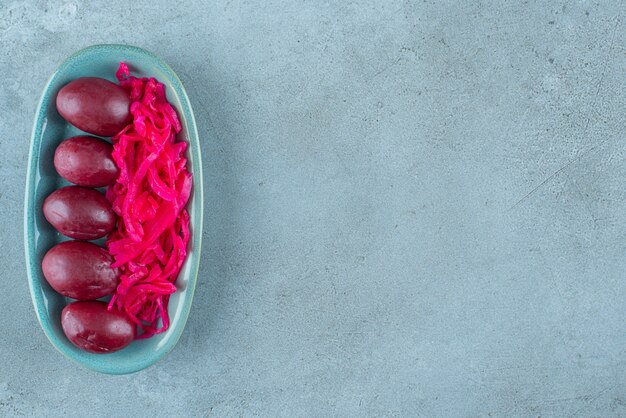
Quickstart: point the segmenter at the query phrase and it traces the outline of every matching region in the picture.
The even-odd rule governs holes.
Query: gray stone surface
[[[7,1],[0,4],[0,219],[4,220],[0,237],[0,416],[473,416],[626,416],[626,170],[624,138],[626,43],[624,2],[450,1],[381,2],[251,1],[112,1],[105,8],[100,1]],[[137,374],[117,378],[77,368],[54,350],[40,330],[31,305],[23,259],[22,203],[28,144],[36,102],[48,76],[63,59],[76,50],[94,43],[130,43],[152,50],[167,60],[185,82],[196,112],[205,158],[206,215],[200,283],[187,328],[177,348],[162,362]]]

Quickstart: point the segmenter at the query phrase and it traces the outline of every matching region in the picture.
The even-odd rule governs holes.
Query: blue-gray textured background
[[[0,268],[0,416],[57,416],[477,416],[626,416],[626,170],[624,136],[626,101],[626,10],[623,2],[415,1],[156,1],[21,1],[7,0],[0,5],[0,218],[2,222]],[[65,57],[81,47],[102,42],[135,44],[161,55],[180,74],[195,109],[204,153],[206,212],[200,283],[187,328],[176,349],[159,364],[132,376],[110,377],[80,369],[55,352],[38,326],[28,293],[22,243],[22,207],[28,143],[37,100],[48,76]]]

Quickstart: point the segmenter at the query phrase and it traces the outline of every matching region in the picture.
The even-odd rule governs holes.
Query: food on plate
[[[109,304],[110,308],[116,307],[124,312],[143,331],[139,338],[146,338],[166,330],[169,326],[168,303],[170,295],[176,291],[175,282],[187,254],[186,250],[189,239],[189,215],[185,208],[191,192],[192,180],[184,154],[187,144],[176,140],[176,134],[181,131],[182,127],[174,108],[167,102],[164,85],[153,78],[138,78],[130,76],[127,66],[121,62],[117,75],[120,84],[131,97],[131,113],[134,121],[113,138],[113,158],[121,171],[117,181],[106,193],[118,218],[118,227],[107,239],[106,245],[115,260],[113,266],[120,268],[120,283]]]
[[[54,160],[54,165],[59,175],[68,181],[80,186],[91,187],[103,187],[113,184],[119,175],[119,171],[114,162],[111,155],[113,149],[111,144],[101,139],[91,136],[86,136],[82,135],[73,137],[62,141],[55,151]]]
[[[130,99],[127,93],[118,85],[105,79],[93,77],[77,78],[61,88],[57,95],[56,106],[58,111],[64,119],[79,129],[88,133],[100,136],[112,136],[116,134],[131,122],[130,109]]]
[[[63,310],[61,316],[61,325],[66,336],[75,346],[91,353],[109,353],[117,351],[125,347],[135,339],[136,333],[136,327],[123,312],[114,309],[108,309],[106,303],[98,301],[79,301],[68,304]]]
[[[93,189],[76,186],[67,186],[52,192],[45,200],[43,206],[44,216],[53,227],[62,234],[74,239],[89,240],[100,238],[111,232],[115,225],[115,216],[110,204],[103,194]]]
[[[67,297],[79,300],[94,300],[112,294],[117,286],[119,273],[117,269],[112,267],[113,259],[105,249],[93,243],[81,241],[66,241],[58,244],[48,251],[42,260],[42,270],[45,278],[54,290]]]
[[[175,110],[167,101],[164,85],[153,78],[132,77],[125,63],[121,63],[117,75],[119,85],[94,77],[81,78],[70,82],[59,91],[56,102],[58,111],[67,121],[85,132],[101,136],[113,136],[111,144],[99,138],[83,135],[73,137],[61,142],[55,152],[54,163],[56,170],[63,178],[77,185],[59,188],[44,200],[43,213],[48,222],[62,234],[77,240],[94,240],[108,235],[105,248],[85,241],[62,242],[48,251],[42,262],[42,270],[47,281],[60,294],[79,301],[68,304],[62,312],[62,327],[69,340],[78,347],[92,353],[106,353],[122,349],[136,338],[148,338],[169,328],[168,302],[171,294],[176,291],[175,283],[186,257],[189,238],[189,215],[186,209],[192,187],[192,180],[184,154],[188,143],[175,139],[182,127]],[[106,196],[91,187],[106,187]],[[108,302],[95,300],[111,295]]]

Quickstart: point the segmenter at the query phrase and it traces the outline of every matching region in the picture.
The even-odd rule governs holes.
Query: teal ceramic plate
[[[201,156],[196,124],[189,100],[180,80],[168,65],[158,57],[140,48],[123,45],[95,45],[82,50],[67,58],[51,76],[44,90],[37,109],[30,147],[25,200],[25,247],[29,286],[36,314],[45,334],[56,349],[67,357],[83,366],[103,373],[116,374],[132,373],[148,367],[164,356],[175,346],[183,331],[190,310],[197,278],[201,246],[203,209]],[[60,322],[61,311],[69,300],[52,290],[42,275],[41,261],[45,253],[58,242],[66,240],[47,223],[42,212],[43,201],[52,191],[67,184],[56,172],[53,165],[54,150],[60,141],[82,132],[67,123],[56,111],[55,102],[56,94],[63,85],[78,77],[93,76],[115,81],[114,76],[120,61],[126,62],[135,76],[153,76],[165,85],[168,101],[177,109],[183,128],[179,138],[188,142],[187,156],[194,183],[192,194],[188,207],[191,221],[191,236],[188,255],[177,281],[177,291],[169,301],[170,327],[166,332],[144,340],[137,340],[118,352],[98,355],[85,352],[72,345],[63,333]]]

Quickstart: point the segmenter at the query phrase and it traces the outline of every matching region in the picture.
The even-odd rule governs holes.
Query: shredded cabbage
[[[176,291],[175,281],[185,259],[189,237],[189,215],[185,208],[191,192],[192,180],[184,154],[187,144],[183,142],[176,142],[176,134],[183,129],[174,108],[167,102],[164,85],[153,78],[139,78],[131,76],[126,63],[120,63],[116,76],[121,86],[129,93],[132,102],[129,108],[134,121],[113,138],[113,158],[120,171],[117,182],[105,193],[117,216],[117,230],[110,235],[105,245],[114,259],[114,266],[121,270],[120,282],[108,305],[109,310],[116,307],[125,313],[143,331],[137,338],[146,338],[165,331],[169,327],[168,304],[170,295]]]

